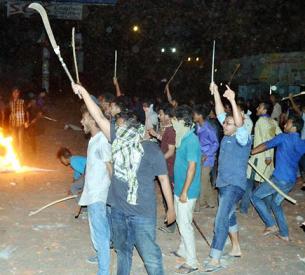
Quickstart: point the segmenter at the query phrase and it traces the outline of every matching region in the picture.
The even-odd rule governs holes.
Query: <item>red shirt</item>
[[[169,147],[169,145],[171,145],[175,146],[175,144],[176,134],[174,129],[171,125],[170,127],[166,127],[162,136],[161,146],[161,150],[163,153],[164,154],[168,151]],[[166,160],[168,169],[168,174],[171,182],[172,180],[173,182],[173,173],[175,157],[175,153],[173,156]]]

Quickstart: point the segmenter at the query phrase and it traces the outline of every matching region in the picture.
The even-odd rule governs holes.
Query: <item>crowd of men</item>
[[[177,226],[180,234],[180,244],[171,254],[183,262],[175,271],[181,274],[189,274],[197,271],[199,266],[197,258],[193,222],[193,213],[209,207],[217,207],[214,228],[214,234],[209,257],[203,266],[205,272],[216,272],[224,268],[220,261],[226,241],[229,235],[233,247],[227,257],[241,257],[242,253],[239,243],[236,209],[246,215],[251,202],[265,225],[263,235],[275,234],[284,241],[289,242],[288,226],[282,206],[284,198],[264,180],[248,164],[248,160],[286,194],[292,190],[297,181],[297,177],[304,181],[305,135],[305,108],[289,96],[290,106],[287,112],[282,112],[281,107],[275,95],[258,102],[255,115],[241,98],[235,98],[235,93],[228,85],[222,97],[215,82],[210,84],[210,91],[214,101],[207,103],[185,105],[175,99],[167,85],[165,91],[168,101],[155,103],[149,99],[140,100],[136,98],[132,101],[121,92],[118,81],[114,79],[117,97],[110,94],[103,94],[97,99],[88,93],[85,88],[77,84],[72,86],[75,93],[81,96],[85,104],[81,109],[84,132],[92,134],[88,146],[86,168],[84,174],[84,187],[79,201],[80,205],[88,207],[88,217],[92,241],[97,254],[98,274],[109,274],[110,262],[110,244],[112,244],[117,256],[117,274],[123,275],[130,274],[134,246],[138,250],[148,274],[164,274],[161,251],[156,241],[156,214],[157,210],[155,180],[159,181],[162,191],[164,208],[166,212],[165,226],[158,228],[167,233],[174,232]],[[252,121],[254,114],[257,118]]]
[[[209,272],[216,272],[224,268],[220,262],[228,235],[232,244],[232,249],[226,257],[241,257],[242,253],[239,243],[236,209],[246,216],[251,202],[265,225],[262,235],[275,234],[284,241],[289,242],[288,226],[282,206],[283,198],[248,164],[248,160],[286,194],[291,191],[299,178],[303,182],[301,188],[305,191],[305,104],[289,95],[288,108],[283,110],[276,93],[249,106],[242,98],[237,98],[228,85],[222,97],[215,82],[210,84],[210,91],[214,100],[198,104],[193,98],[186,102],[176,99],[167,84],[164,91],[167,101],[148,99],[130,98],[121,91],[118,81],[114,78],[116,94],[106,93],[96,98],[88,93],[85,88],[75,84],[72,89],[83,98],[85,104],[81,109],[83,131],[90,136],[86,157],[75,156],[66,148],[61,148],[57,155],[61,162],[73,168],[75,181],[71,188],[72,194],[81,194],[77,201],[80,206],[87,206],[89,223],[92,242],[96,251],[96,256],[90,257],[89,261],[98,263],[98,274],[109,274],[110,256],[110,246],[115,249],[117,257],[117,274],[130,274],[134,246],[143,260],[147,274],[163,274],[162,253],[156,241],[156,180],[160,183],[166,215],[165,224],[158,229],[166,233],[173,233],[178,228],[180,235],[180,245],[170,253],[183,263],[175,270],[181,274],[189,274],[197,271],[199,266],[197,257],[193,224],[193,214],[207,208],[217,208],[214,227],[214,234],[209,257],[204,263],[204,271]],[[7,121],[20,157],[24,155],[25,139],[28,135],[32,150],[36,151],[35,137],[37,133],[36,126],[45,109],[45,93],[43,92],[36,98],[29,94],[29,101],[22,100],[20,88],[13,88],[8,106],[0,99],[1,126]]]

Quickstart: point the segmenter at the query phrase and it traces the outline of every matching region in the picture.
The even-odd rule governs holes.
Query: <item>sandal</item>
[[[194,268],[186,264],[184,264],[182,265],[174,271],[177,273],[180,274],[190,274],[194,272],[198,271],[198,268]]]
[[[174,233],[173,229],[171,229],[167,226],[162,226],[157,229],[159,230],[166,233]]]
[[[184,258],[179,254],[177,252],[177,251],[171,251],[170,254],[178,258]]]
[[[278,231],[278,229],[274,226],[266,228],[265,229],[263,232],[263,235],[266,236],[277,233]]]
[[[221,257],[224,259],[233,259],[240,258],[243,256],[241,255],[232,255],[228,253],[226,254],[225,254]]]
[[[203,272],[207,273],[211,273],[220,271],[220,270],[224,269],[224,266],[221,265],[217,266],[213,265],[209,263],[204,266],[204,270]]]
[[[282,236],[278,233],[274,235],[283,241],[287,243],[291,242],[290,241],[289,237],[286,237]]]

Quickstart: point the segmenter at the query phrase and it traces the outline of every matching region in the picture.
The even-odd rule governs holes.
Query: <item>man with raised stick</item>
[[[232,251],[228,254],[234,257],[241,257],[241,252],[238,237],[238,228],[235,211],[236,205],[243,195],[245,190],[247,181],[246,176],[247,164],[251,148],[251,138],[244,126],[242,116],[237,106],[235,99],[235,93],[228,86],[223,96],[228,99],[232,107],[233,114],[226,114],[220,96],[217,86],[213,81],[210,86],[210,90],[215,99],[215,108],[218,120],[223,125],[224,137],[221,141],[219,159],[218,174],[216,182],[216,186],[219,191],[219,205],[215,219],[214,234],[210,252],[210,259],[204,266],[206,272],[214,272],[223,268],[220,261],[227,237],[230,237],[232,244]]]
[[[73,84],[72,87],[75,93],[79,94],[84,100],[90,113],[95,120],[97,124],[112,145],[113,163],[113,175],[108,197],[108,202],[111,206],[111,217],[113,237],[113,244],[117,254],[117,274],[122,275],[128,275],[131,271],[133,249],[135,246],[144,262],[147,273],[151,275],[155,274],[160,275],[164,274],[161,251],[159,247],[156,243],[156,199],[154,178],[158,175],[168,208],[167,215],[167,221],[169,225],[175,221],[175,214],[171,189],[167,173],[166,163],[163,155],[157,144],[148,140],[144,140],[144,135],[145,131],[143,125],[139,125],[134,119],[133,115],[127,110],[122,111],[117,117],[116,123],[111,123],[102,113],[100,109],[95,103],[88,92],[81,85]]]

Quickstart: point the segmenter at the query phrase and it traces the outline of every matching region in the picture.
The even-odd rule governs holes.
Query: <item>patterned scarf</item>
[[[127,201],[129,204],[136,205],[137,203],[137,193],[138,187],[137,172],[140,165],[141,160],[144,153],[144,150],[141,144],[141,140],[144,138],[145,130],[144,126],[136,127],[138,128],[125,126],[116,127],[116,137],[112,145],[112,153],[114,165],[114,173],[116,177],[124,182],[128,182],[128,190]]]

